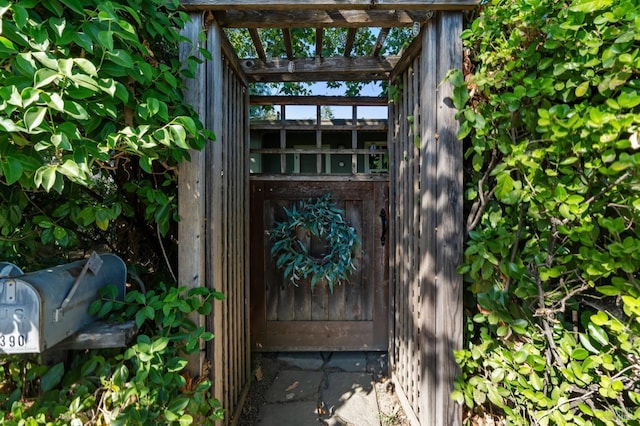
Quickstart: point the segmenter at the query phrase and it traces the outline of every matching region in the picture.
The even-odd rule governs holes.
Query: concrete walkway
[[[385,353],[343,352],[314,352],[312,353],[283,353],[275,354],[268,360],[262,358],[262,365],[256,366],[256,374],[259,379],[265,369],[265,377],[270,374],[270,383],[265,383],[264,398],[257,409],[255,424],[262,426],[305,426],[328,425],[381,426],[380,417],[374,383],[375,379],[380,377],[387,372],[387,359]]]

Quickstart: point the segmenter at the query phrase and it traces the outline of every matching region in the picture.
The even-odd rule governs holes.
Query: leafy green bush
[[[27,359],[23,356],[4,357],[1,363],[4,367],[0,372],[3,386],[0,390],[0,423],[7,425],[81,425],[96,424],[125,425],[174,424],[185,425],[192,424],[196,416],[199,424],[211,424],[224,415],[218,401],[210,394],[211,384],[205,377],[190,377],[184,370],[187,363],[183,355],[200,351],[200,341],[213,339],[213,335],[202,327],[196,328],[187,316],[193,312],[203,315],[210,315],[213,301],[222,298],[221,293],[203,288],[191,289],[161,286],[157,289],[146,292],[132,291],[127,294],[125,302],[115,301],[116,288],[107,286],[102,292],[102,298],[91,306],[92,313],[107,316],[112,320],[133,320],[140,331],[135,343],[123,350],[95,350],[74,352],[72,361],[66,364],[61,362],[50,367],[39,364],[37,358]]]
[[[460,109],[461,125],[460,137],[467,141],[467,238],[464,264],[459,268],[469,284],[467,338],[465,348],[456,355],[462,371],[453,397],[470,408],[469,416],[492,412],[505,416],[509,424],[561,424],[591,425],[638,424],[640,410],[640,242],[640,11],[636,0],[575,0],[567,3],[549,0],[494,0],[481,6],[477,17],[463,34],[468,56],[466,73],[453,73],[455,105]]]
[[[169,267],[164,262],[175,246],[177,164],[188,158],[189,149],[201,149],[212,137],[183,98],[183,79],[192,77],[199,62],[195,54],[210,58],[209,53],[192,45],[193,53],[182,60],[178,56],[178,43],[189,43],[179,33],[189,18],[176,0],[47,0],[0,0],[0,237],[0,258],[12,261],[29,271],[81,255],[83,250],[108,249],[124,257],[137,279],[145,270],[153,274],[149,292],[129,291],[125,305],[116,303],[107,294],[91,308],[103,317],[115,309],[121,318],[134,320],[141,329],[133,346],[124,349],[74,352],[72,361],[46,367],[37,357],[3,356],[0,360],[0,423],[9,424],[190,424],[195,416],[199,423],[209,423],[223,415],[206,381],[186,375],[184,354],[199,350],[199,342],[214,337],[187,320],[190,313],[207,314],[219,293],[205,289],[190,290],[158,283]]]
[[[198,61],[192,54],[183,64],[178,56],[178,43],[187,41],[178,33],[188,19],[176,0],[64,1],[0,0],[0,82],[0,250],[3,258],[11,258],[24,267],[36,262],[39,244],[67,250],[98,241],[115,248],[124,229],[140,228],[141,232],[166,235],[176,218],[176,165],[188,156],[188,148],[201,148],[213,135],[205,130],[190,106],[183,102],[183,78],[192,76]],[[206,57],[211,57],[205,50],[199,50]]]

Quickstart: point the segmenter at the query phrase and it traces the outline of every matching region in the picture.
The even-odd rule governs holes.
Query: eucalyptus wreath
[[[283,270],[285,279],[297,286],[300,282],[310,278],[310,286],[312,290],[319,281],[325,279],[332,294],[335,285],[347,280],[350,273],[356,269],[353,260],[353,252],[360,247],[360,241],[354,229],[344,220],[342,210],[335,205],[330,193],[313,200],[301,201],[297,207],[294,205],[291,210],[284,208],[286,219],[282,222],[276,222],[270,233],[270,239],[273,244],[271,248],[271,255],[275,260],[277,269]],[[299,237],[301,231],[326,242],[327,253],[315,256],[310,253],[310,249]]]

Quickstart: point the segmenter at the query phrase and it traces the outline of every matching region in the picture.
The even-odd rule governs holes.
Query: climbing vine
[[[467,337],[464,349],[455,354],[462,369],[453,398],[467,407],[467,419],[490,413],[506,418],[509,424],[636,424],[640,414],[640,233],[640,143],[640,13],[636,0],[511,1],[495,0],[482,5],[463,35],[466,51],[465,72],[453,72],[454,102],[460,110],[461,132],[466,144],[467,239],[464,263],[460,268],[468,285]]]
[[[117,247],[120,229],[141,228],[145,234],[166,236],[177,219],[175,187],[177,164],[188,157],[188,149],[202,147],[213,135],[205,130],[191,107],[183,102],[183,78],[192,76],[198,63],[195,53],[209,57],[207,51],[196,49],[182,61],[178,57],[178,42],[186,42],[178,33],[189,18],[176,0],[64,1],[0,0],[0,82],[0,248],[4,256],[23,266],[38,260],[38,244],[49,246],[48,256],[54,247],[70,250],[89,242],[99,241],[123,252],[134,248]]]
[[[206,316],[220,293],[205,289],[189,290],[162,282],[168,275],[177,219],[177,164],[189,158],[189,149],[200,149],[213,138],[183,99],[184,79],[193,76],[200,59],[211,55],[196,46],[180,59],[177,44],[190,42],[179,34],[189,19],[177,0],[47,0],[0,0],[0,229],[0,257],[31,271],[82,255],[86,249],[112,250],[127,260],[131,278],[149,291],[129,291],[125,305],[115,303],[107,292],[91,309],[103,317],[115,309],[119,319],[135,321],[140,332],[129,348],[78,352],[68,361],[44,366],[36,356],[0,356],[0,423],[7,425],[172,424],[211,424],[223,414],[206,377],[190,377],[185,370],[184,355],[200,350],[200,342],[214,337],[189,321],[191,312]]]

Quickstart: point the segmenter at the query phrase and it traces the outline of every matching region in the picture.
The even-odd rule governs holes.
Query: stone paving
[[[380,426],[380,418],[374,384],[375,376],[386,370],[386,354],[355,352],[316,352],[312,353],[280,353],[277,358],[280,367],[271,385],[265,392],[265,401],[258,411],[257,424],[261,426],[313,426],[318,425],[339,426]]]

